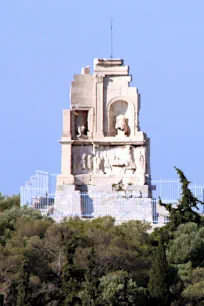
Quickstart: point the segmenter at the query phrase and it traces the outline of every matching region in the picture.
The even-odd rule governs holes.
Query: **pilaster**
[[[67,139],[67,137],[71,139],[71,110],[69,110],[65,109],[64,111],[63,109],[63,130],[62,137],[66,137]]]
[[[104,135],[103,130],[103,80],[105,76],[106,75],[96,75],[96,136],[101,137],[105,136]]]

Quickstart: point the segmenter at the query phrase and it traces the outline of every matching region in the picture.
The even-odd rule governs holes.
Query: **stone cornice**
[[[102,145],[109,146],[128,145],[139,146],[145,146],[147,142],[147,140],[141,140],[143,141],[135,140],[128,140],[124,141],[120,140],[116,140],[112,141],[103,139],[104,140],[94,140],[94,141],[90,139],[80,139],[78,140],[74,140],[71,142],[62,142],[65,143],[71,143],[75,145],[91,145],[98,146]]]
[[[62,144],[73,144],[74,142],[74,140],[69,139],[71,138],[66,137],[62,137],[58,142]]]

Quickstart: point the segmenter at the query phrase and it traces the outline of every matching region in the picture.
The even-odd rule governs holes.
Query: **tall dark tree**
[[[96,253],[93,246],[92,248],[91,246],[88,256],[88,261],[86,270],[84,274],[85,278],[84,287],[87,297],[87,304],[94,305],[96,305],[96,300],[98,296],[98,288],[100,283],[99,276],[97,272]]]
[[[161,200],[160,198],[159,203],[159,204],[165,207],[169,213],[170,222],[168,226],[173,230],[177,230],[175,229],[181,224],[189,222],[194,222],[198,224],[200,224],[201,218],[199,214],[194,210],[199,208],[197,206],[199,203],[204,204],[204,203],[196,198],[193,194],[189,187],[190,181],[188,181],[183,172],[179,169],[175,167],[180,179],[181,187],[182,191],[181,195],[181,199],[178,200],[178,205],[172,204],[164,204]]]
[[[161,306],[165,305],[169,305],[170,296],[169,292],[168,277],[168,264],[167,264],[165,248],[163,243],[160,239],[158,246],[153,248],[152,257],[152,263],[150,271],[150,278],[148,286],[149,291],[152,298],[155,299],[156,304],[155,305]]]
[[[21,305],[27,306],[31,306],[31,292],[29,284],[30,274],[27,261],[24,261],[21,268],[20,277],[18,288],[17,303],[16,305],[19,306],[23,306]]]
[[[74,257],[77,246],[81,244],[81,238],[75,237],[73,236],[67,244],[66,248],[66,252],[67,262],[64,266],[62,272],[62,305],[81,305],[81,300],[79,296],[78,297],[78,293],[84,280],[83,270],[79,268],[76,267],[74,261]]]

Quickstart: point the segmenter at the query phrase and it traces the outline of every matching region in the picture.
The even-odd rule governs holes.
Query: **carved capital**
[[[72,110],[75,110],[79,108],[79,105],[78,104],[74,104],[70,106],[71,111]]]
[[[106,75],[99,74],[97,75],[96,76],[96,82],[98,83],[102,83],[105,76]]]

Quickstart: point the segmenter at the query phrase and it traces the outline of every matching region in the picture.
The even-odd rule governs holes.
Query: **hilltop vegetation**
[[[0,195],[0,305],[14,306],[49,305],[108,305],[135,305],[139,306],[158,305],[194,305],[199,306],[204,305],[204,220],[196,213],[195,208],[199,201],[193,196],[188,187],[189,183],[182,172],[177,168],[181,181],[183,192],[177,208],[170,204],[166,207],[170,215],[170,222],[165,226],[152,232],[148,223],[137,221],[131,221],[118,225],[114,225],[114,219],[110,217],[99,218],[91,220],[82,220],[78,218],[65,219],[58,224],[48,217],[44,217],[37,211],[25,207],[19,208],[19,196],[7,198]]]

